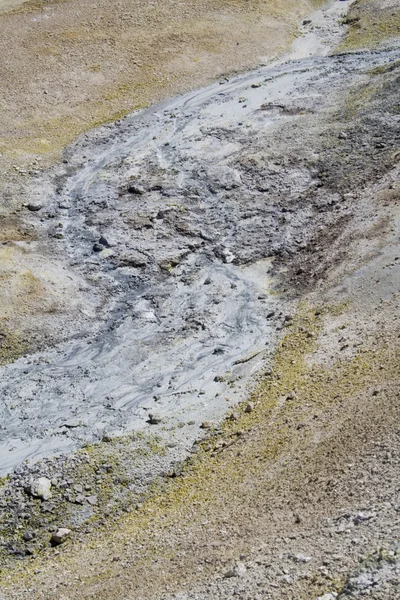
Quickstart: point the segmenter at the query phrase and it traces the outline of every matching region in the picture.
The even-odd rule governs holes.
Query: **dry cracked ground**
[[[0,455],[0,598],[159,600],[257,599],[328,600],[368,597],[379,600],[400,599],[399,401],[400,397],[400,164],[400,4],[398,0],[321,2],[229,2],[148,4],[2,3],[3,66],[1,132],[2,169]],[[164,98],[161,102],[131,115],[133,108]]]

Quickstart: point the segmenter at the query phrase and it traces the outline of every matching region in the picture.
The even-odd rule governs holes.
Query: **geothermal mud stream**
[[[268,144],[269,132],[283,129],[293,120],[329,111],[342,89],[362,80],[367,70],[399,58],[399,51],[384,52],[308,58],[261,69],[163,103],[88,134],[67,150],[65,163],[34,185],[31,196],[44,204],[41,215],[47,210],[47,218],[32,217],[57,254],[64,257],[66,265],[85,278],[93,295],[93,308],[99,312],[99,325],[93,334],[23,358],[1,369],[0,474],[5,474],[26,459],[37,459],[78,448],[84,442],[98,441],[105,433],[113,435],[148,427],[148,413],[157,413],[163,420],[156,429],[168,437],[168,430],[182,424],[177,433],[188,448],[198,436],[201,421],[221,418],[228,408],[244,398],[252,375],[268,357],[289,310],[269,289],[274,257],[305,247],[312,232],[315,215],[311,206],[299,201],[300,195],[316,185],[315,173],[301,163],[276,161]],[[270,155],[263,172],[253,173],[255,157],[267,147]]]

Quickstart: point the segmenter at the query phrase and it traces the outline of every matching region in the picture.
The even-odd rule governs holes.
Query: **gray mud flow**
[[[291,300],[280,300],[272,290],[271,278],[280,259],[306,248],[320,215],[306,194],[319,188],[322,159],[316,148],[289,137],[290,128],[304,123],[316,137],[326,115],[331,113],[344,92],[365,79],[365,72],[400,58],[399,50],[308,58],[258,70],[160,104],[85,135],[67,150],[64,163],[46,178],[37,181],[30,195],[43,203],[48,217],[36,222],[55,254],[64,257],[67,267],[84,276],[99,305],[99,323],[94,332],[45,351],[24,357],[1,369],[0,474],[6,474],[27,458],[32,460],[70,450],[103,437],[149,427],[148,413],[158,413],[163,420],[157,431],[182,425],[182,440],[190,447],[203,420],[221,418],[227,408],[242,400],[253,373],[267,357],[291,307]],[[282,138],[289,149],[286,157],[282,152]]]

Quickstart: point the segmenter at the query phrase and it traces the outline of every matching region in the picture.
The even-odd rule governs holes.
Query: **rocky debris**
[[[51,482],[48,478],[44,477],[40,477],[32,482],[29,489],[31,495],[35,497],[41,498],[43,500],[47,500],[52,497],[51,486]]]
[[[158,413],[149,413],[148,416],[148,422],[153,425],[155,425],[159,424],[163,421],[163,417]]]
[[[62,425],[67,428],[70,429],[72,429],[80,427],[82,425],[82,421],[79,419],[75,418],[71,418],[63,423]]]
[[[105,248],[106,247],[96,241],[93,246],[93,251],[97,253],[100,252],[102,252]]]
[[[309,556],[307,556],[303,554],[296,554],[291,557],[295,562],[299,563],[303,563],[305,564],[311,561],[313,559]]]
[[[131,251],[133,252],[123,252],[120,256],[118,260],[119,266],[124,267],[142,268],[146,267],[148,261],[145,255],[138,252]]]
[[[139,185],[135,184],[130,184],[127,189],[127,191],[131,194],[141,196],[145,193],[145,191],[143,187]]]
[[[242,577],[246,572],[246,568],[244,564],[245,563],[240,562],[239,563],[225,573],[224,576],[225,579],[230,579],[236,577]]]
[[[245,413],[250,413],[254,411],[255,406],[254,402],[248,402],[248,403],[245,408]]]
[[[30,202],[27,206],[28,210],[32,212],[36,212],[40,211],[43,207],[43,204],[40,202]]]
[[[202,429],[209,430],[213,428],[214,427],[214,423],[211,421],[203,421],[200,426],[201,428]]]
[[[51,543],[54,545],[60,545],[64,543],[70,536],[71,532],[71,530],[67,528],[61,528],[52,534],[51,539]]]
[[[111,243],[109,239],[102,236],[99,239],[98,243],[105,248],[108,248],[114,245],[115,244]]]
[[[242,182],[241,177],[239,171],[230,167],[226,165],[217,166],[211,167],[207,170],[207,177],[209,184],[210,188],[215,192],[221,189],[226,190],[231,190],[240,186]]]

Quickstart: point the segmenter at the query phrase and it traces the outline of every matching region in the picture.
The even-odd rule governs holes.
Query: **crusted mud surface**
[[[6,240],[3,249],[18,248],[28,260],[39,249],[77,288],[69,299],[77,308],[60,335],[63,318],[54,312],[54,339],[37,337],[40,350],[28,354],[29,344],[12,331],[3,335],[18,359],[1,367],[1,413],[0,554],[2,563],[0,596],[5,598],[192,599],[220,598],[322,600],[369,597],[379,600],[400,599],[399,465],[400,225],[399,143],[400,49],[396,38],[382,26],[369,44],[356,43],[358,26],[367,27],[372,10],[378,19],[390,9],[396,19],[400,8],[397,2],[382,2],[378,12],[373,2],[334,3],[307,19],[288,59],[161,103],[83,135],[65,150],[61,164],[31,179],[24,226],[25,241]],[[62,527],[71,531],[60,546],[51,536]],[[45,477],[50,491],[37,492],[38,479]],[[62,279],[54,280],[54,294],[62,296]]]

